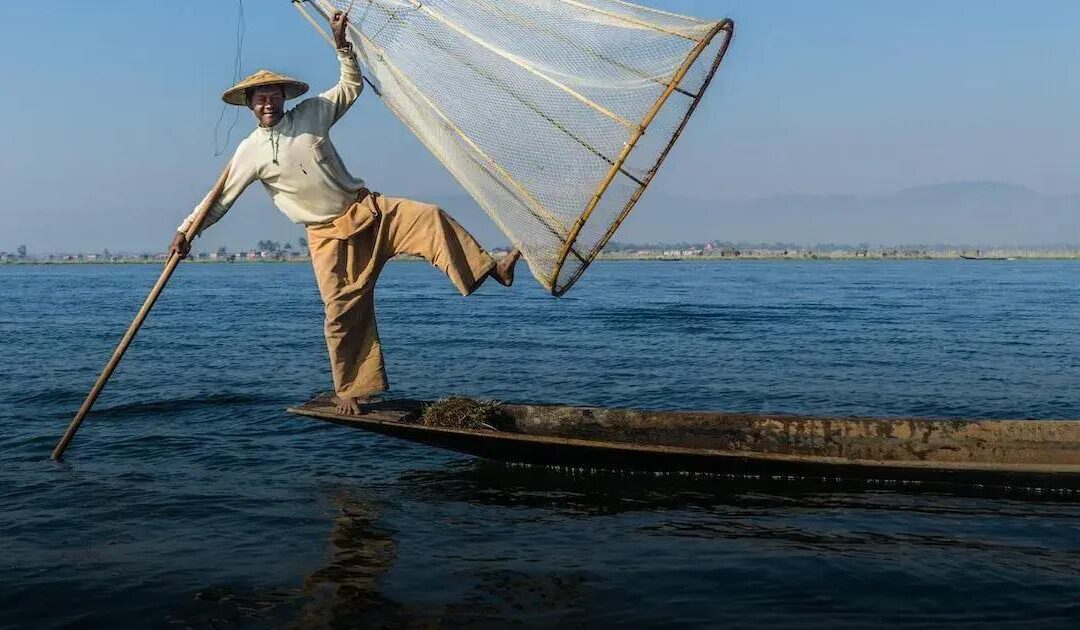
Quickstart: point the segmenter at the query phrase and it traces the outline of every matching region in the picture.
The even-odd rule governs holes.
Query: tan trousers
[[[402,198],[388,198],[375,193],[361,194],[361,198],[334,222],[308,227],[308,239],[316,279],[325,308],[325,333],[336,393],[340,396],[357,397],[386,390],[388,385],[376,323],[374,305],[374,287],[384,264],[397,254],[410,254],[423,257],[446,274],[462,294],[467,296],[478,288],[496,263],[461,225],[436,206]]]

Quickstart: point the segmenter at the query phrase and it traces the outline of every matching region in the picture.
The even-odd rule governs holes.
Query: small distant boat
[[[960,258],[967,260],[992,261],[999,261],[1014,260],[1014,258],[1008,257],[998,257],[976,256],[972,256],[960,254]]]
[[[548,405],[504,404],[498,410],[507,417],[500,430],[428,427],[420,420],[425,402],[404,400],[375,404],[362,417],[336,414],[331,396],[323,395],[288,412],[502,462],[598,470],[721,474],[765,479],[794,477],[842,482],[865,480],[1005,489],[1060,489],[1080,493],[1080,420],[961,420],[816,417],[795,415],[710,412],[655,411]]]

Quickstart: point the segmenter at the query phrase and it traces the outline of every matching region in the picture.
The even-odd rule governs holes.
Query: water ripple
[[[826,484],[596,475],[491,464],[417,445],[286,415],[283,408],[331,388],[318,298],[309,265],[183,265],[61,464],[46,458],[160,270],[154,266],[0,266],[0,524],[5,554],[0,576],[0,624],[41,627],[233,627],[570,626],[941,627],[1074,627],[1079,617],[1080,504],[1068,497],[1029,498],[929,493],[912,488],[855,491]],[[456,393],[511,401],[847,415],[1046,418],[1080,417],[1080,285],[1075,262],[1044,262],[997,266],[917,261],[889,263],[598,264],[570,296],[556,301],[525,281],[510,291],[490,285],[466,301],[429,265],[391,264],[379,285],[378,314],[394,395],[430,398]]]

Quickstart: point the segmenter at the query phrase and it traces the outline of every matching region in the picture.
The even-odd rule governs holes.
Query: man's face
[[[260,126],[267,127],[272,127],[280,121],[284,114],[284,104],[285,100],[283,89],[279,86],[258,87],[253,91],[248,104],[258,121]]]

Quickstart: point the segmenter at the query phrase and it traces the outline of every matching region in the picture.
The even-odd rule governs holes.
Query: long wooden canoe
[[[401,400],[378,403],[361,416],[337,415],[330,397],[323,395],[288,412],[503,462],[600,470],[709,473],[755,477],[792,477],[829,480],[879,480],[889,482],[921,482],[1025,488],[1080,490],[1080,420],[951,420],[941,419],[836,417],[710,412],[656,411],[544,405],[502,404],[510,423],[503,431],[427,427],[419,420],[424,402]]]

